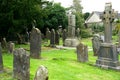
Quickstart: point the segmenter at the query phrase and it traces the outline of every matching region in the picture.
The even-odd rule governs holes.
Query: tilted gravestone
[[[66,29],[64,29],[62,34],[63,46],[65,45],[64,42],[65,44],[65,40],[67,37],[67,33]]]
[[[59,35],[58,29],[55,34],[55,44],[58,45],[59,45],[60,37],[60,33]]]
[[[50,44],[51,47],[55,47],[55,30],[53,28],[51,31]]]
[[[103,42],[100,46],[98,53],[98,59],[96,61],[96,66],[100,66],[99,67],[110,69],[108,68],[113,69],[120,70],[120,64],[118,56],[117,47],[116,45],[112,44],[112,24],[115,18],[117,13],[116,14],[112,8],[112,4],[110,3],[106,3],[105,7],[105,11],[103,13],[102,18],[105,28],[104,27],[105,42]]]
[[[76,49],[77,47],[77,61],[82,62],[87,62],[88,60],[88,47],[85,45],[81,43],[78,45],[77,45]]]
[[[37,69],[34,79],[35,80],[48,80],[48,72],[47,68],[42,65]]]
[[[103,40],[101,40],[100,35],[96,34],[94,34],[92,40],[92,45],[94,56],[97,56],[98,54],[98,53],[101,43],[103,43]]]
[[[10,40],[8,43],[8,51],[9,53],[13,53],[15,47],[14,42],[13,44]]]
[[[12,53],[14,53],[13,56],[14,54],[13,63],[13,77],[18,80],[30,80],[30,56],[29,55],[24,49],[20,48],[18,49],[17,49]]]
[[[2,51],[1,42],[0,45],[0,72],[3,71],[3,60],[2,55]]]
[[[33,28],[30,35],[30,55],[32,58],[39,59],[41,56],[41,33],[39,29],[38,28],[34,28],[33,26]]]
[[[76,24],[75,26],[76,19],[75,21],[75,15],[71,14],[69,14],[68,17],[68,33],[67,37],[64,42],[64,46],[69,47],[76,47],[79,43],[78,37],[77,39],[75,36],[75,28]]]

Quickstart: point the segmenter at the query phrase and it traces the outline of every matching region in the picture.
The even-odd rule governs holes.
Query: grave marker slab
[[[50,44],[51,47],[55,47],[55,30],[53,28],[51,31]]]
[[[0,45],[0,72],[3,71],[3,60],[2,55],[2,51],[1,42]]]
[[[29,70],[30,66],[30,56],[29,55],[24,49],[20,48],[21,49],[17,49],[12,53],[14,53],[13,56],[14,54],[13,65],[13,77],[18,80],[30,80],[30,68]]]
[[[34,27],[31,32],[30,37],[30,55],[32,58],[39,59],[41,56],[41,31],[37,28]]]

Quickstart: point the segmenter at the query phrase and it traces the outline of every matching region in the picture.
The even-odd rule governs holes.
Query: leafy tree
[[[85,12],[87,13],[84,13],[84,20],[85,20],[89,17],[90,13],[89,12]]]
[[[73,0],[72,12],[76,15],[76,27],[79,28],[83,28],[84,23],[83,25],[84,22],[84,19],[82,11],[83,8],[80,3],[82,1],[78,0]]]

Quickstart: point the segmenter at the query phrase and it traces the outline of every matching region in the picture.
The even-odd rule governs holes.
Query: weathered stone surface
[[[69,47],[76,47],[79,43],[79,42],[78,38],[75,38],[75,25],[76,27],[75,22],[75,15],[71,14],[69,14],[68,17],[68,35],[64,42],[64,46]]]
[[[50,44],[51,47],[55,47],[55,30],[53,28],[51,31]]]
[[[88,47],[87,46],[82,44],[81,42],[76,48],[77,48],[77,61],[83,62],[87,62],[88,60]]]
[[[76,31],[76,36],[80,41],[80,28],[77,28]]]
[[[8,51],[9,53],[13,53],[15,46],[13,42],[12,44],[11,40],[9,43],[8,41]]]
[[[17,49],[12,53],[14,53],[13,56],[14,54],[13,65],[13,77],[18,80],[30,80],[30,68],[29,70],[30,66],[30,56],[29,55],[24,49],[20,48],[21,49]]]
[[[105,26],[104,30],[105,28],[104,32],[105,30],[104,36],[105,34],[105,42],[101,44],[101,45],[98,52],[98,59],[96,60],[96,64],[97,66],[109,69],[109,68],[113,69],[120,70],[120,62],[118,61],[119,57],[118,59],[118,54],[116,45],[112,44],[112,24],[116,15],[116,14],[112,8],[112,4],[110,3],[106,3],[105,7],[105,11],[103,13],[103,17],[102,18]]]
[[[42,65],[41,65],[36,72],[34,79],[35,80],[48,80],[48,72],[47,68]]]
[[[92,39],[92,45],[94,56],[97,56],[98,54],[98,53],[101,43],[103,43],[103,42],[98,34],[95,34]]]
[[[59,35],[58,29],[55,34],[55,44],[58,45],[59,45],[60,37],[60,33]]]
[[[64,29],[62,35],[63,45],[64,47],[65,40],[67,37],[67,33],[66,29]]]
[[[41,56],[41,33],[39,29],[37,28],[33,28],[31,32],[30,39],[30,55],[32,58],[39,59]]]
[[[2,55],[2,51],[1,42],[0,45],[0,71],[3,71],[3,60]]]
[[[7,50],[7,43],[6,38],[3,38],[1,45],[3,49]]]

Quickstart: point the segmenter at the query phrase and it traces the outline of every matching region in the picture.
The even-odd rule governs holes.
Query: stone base
[[[75,47],[79,44],[79,40],[76,38],[73,39],[67,38],[64,43],[64,46],[69,47]]]
[[[102,43],[98,52],[98,59],[96,61],[96,66],[97,66],[108,69],[113,69],[120,70],[120,62],[118,61],[119,57],[118,59],[117,47],[111,43]]]

